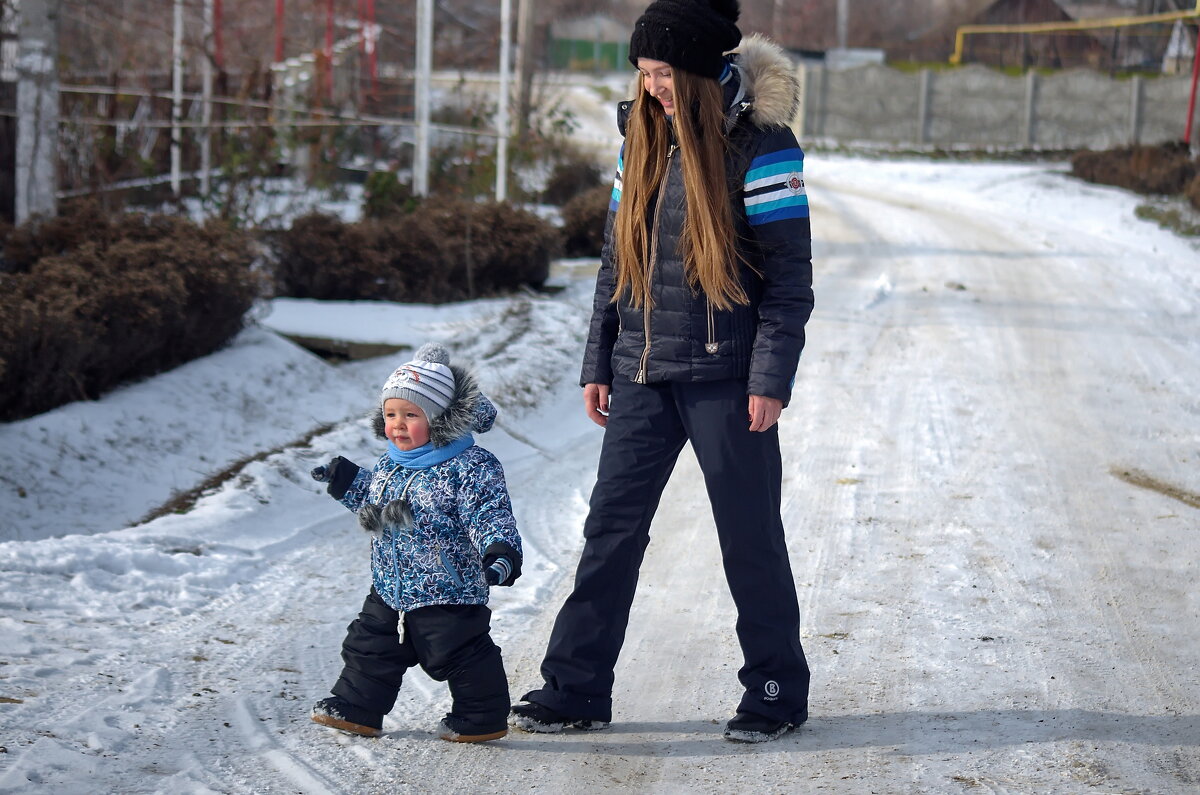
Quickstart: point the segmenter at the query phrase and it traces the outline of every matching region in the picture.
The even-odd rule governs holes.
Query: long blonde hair
[[[687,212],[681,238],[685,272],[690,288],[703,290],[713,306],[724,311],[749,300],[738,278],[740,257],[735,244],[736,236],[725,167],[726,143],[723,92],[718,81],[673,68],[674,130],[682,163]],[[636,98],[627,124],[621,197],[614,222],[614,255],[616,270],[614,301],[627,294],[633,306],[652,305],[649,281],[651,234],[648,218],[657,189],[664,189],[671,130],[659,103],[643,87]]]

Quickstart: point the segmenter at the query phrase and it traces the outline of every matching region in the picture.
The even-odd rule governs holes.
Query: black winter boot
[[[571,728],[587,731],[600,730],[608,727],[610,722],[597,720],[573,718],[558,713],[545,706],[531,702],[523,702],[512,705],[508,721],[510,726],[530,733],[556,733]]]
[[[317,701],[312,707],[311,716],[313,722],[347,732],[370,737],[377,737],[382,733],[381,729],[383,716],[358,707],[339,697],[334,696]]]
[[[480,726],[455,715],[447,714],[438,727],[438,735],[441,739],[452,742],[471,743],[500,739],[507,735],[507,727],[502,723],[497,726]]]
[[[735,717],[728,722],[724,731],[724,738],[732,742],[753,743],[772,741],[782,736],[794,728],[792,724],[786,721],[778,720],[747,712],[738,712]]]

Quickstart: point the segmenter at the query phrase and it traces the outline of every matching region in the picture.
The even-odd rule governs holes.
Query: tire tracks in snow
[[[861,332],[871,335],[860,356],[844,342],[814,364],[807,351],[798,393],[832,414],[804,424],[803,438],[814,438],[845,423],[860,435],[845,445],[851,454],[832,470],[855,494],[854,504],[835,511],[818,559],[848,566],[875,565],[871,578],[817,578],[805,598],[810,626],[820,621],[821,592],[893,590],[879,582],[907,581],[905,605],[890,627],[911,636],[923,609],[919,577],[942,574],[940,586],[987,590],[986,601],[962,605],[992,666],[1006,666],[1018,681],[1000,683],[994,694],[1033,716],[1039,706],[1046,720],[1074,719],[1064,735],[1104,733],[1105,710],[1089,714],[1055,706],[1094,702],[1088,688],[1111,677],[1090,669],[1064,693],[1063,625],[1070,645],[1085,643],[1092,630],[1110,636],[1113,646],[1139,670],[1134,690],[1169,691],[1185,703],[1194,683],[1177,681],[1181,666],[1161,662],[1164,650],[1139,630],[1145,612],[1114,616],[1115,607],[1139,592],[1117,593],[1110,571],[1122,571],[1124,552],[1109,545],[1106,538],[1061,527],[1064,517],[1096,515],[1095,508],[1069,504],[1094,498],[1104,487],[1063,467],[1063,450],[1046,446],[1055,427],[1079,425],[1070,414],[1081,411],[1062,387],[1084,367],[1067,349],[1073,334],[1096,324],[1078,314],[1106,311],[1103,294],[1090,294],[1087,278],[1108,250],[1084,238],[1060,241],[1052,269],[1035,253],[1017,257],[1027,242],[994,226],[943,206],[916,209],[908,202],[857,190],[845,202],[854,209],[830,225],[837,231],[865,222],[868,242],[877,235],[873,225],[902,230],[923,242],[930,256],[913,258],[888,274],[897,286],[886,303],[853,297],[865,287],[863,279],[843,279],[841,266],[827,279],[811,336],[814,341]],[[907,680],[938,655],[936,631],[929,643],[898,642],[842,631],[833,634],[866,643],[856,665],[838,673],[889,691],[913,690]],[[1089,781],[1117,787],[1138,766],[1127,752],[1116,769],[1090,746],[1071,749],[1064,762],[1048,765],[1062,783],[1079,783],[1082,770]],[[1188,761],[1172,766],[1177,751],[1152,752],[1167,781],[1188,781],[1197,769],[1194,747]],[[883,481],[918,484],[918,494],[896,497],[916,506],[913,511],[887,510]],[[1006,415],[1006,400],[988,400],[994,389],[1028,392],[1030,414]],[[974,246],[980,254],[967,259],[939,257],[938,234]],[[1130,336],[1152,337],[1153,314],[1125,318]],[[1025,491],[1006,495],[987,479],[1003,480],[1012,465],[1027,472],[1013,481]],[[860,412],[821,404],[823,390],[843,393],[842,399],[870,408]],[[1114,691],[1112,705],[1142,713],[1142,697]],[[939,545],[922,523],[956,530],[961,540]],[[1053,547],[1063,532],[1086,556],[1056,556]],[[889,529],[915,548],[871,547]],[[931,630],[969,632],[963,622],[944,614]],[[878,682],[868,676],[865,660],[881,660],[890,681]],[[887,382],[922,386],[920,395],[887,394]],[[913,691],[923,701],[947,701],[936,687]],[[996,368],[992,373],[970,366],[969,355]],[[879,426],[901,432],[896,439],[870,432]],[[977,763],[964,769],[970,780],[981,781]],[[937,286],[966,283],[967,289],[944,292]],[[1010,626],[1003,636],[977,627]],[[822,382],[812,390],[804,388],[810,373]],[[985,765],[996,767],[1000,755],[987,753]],[[914,778],[931,776],[913,761]],[[830,303],[833,328],[822,328]],[[1060,581],[1064,585],[1051,601],[1049,588]],[[861,264],[846,268],[851,275],[868,270]],[[878,696],[895,705],[895,692]],[[1169,730],[1154,739],[1169,742]],[[869,415],[883,409],[885,420]],[[826,210],[842,206],[826,200]]]

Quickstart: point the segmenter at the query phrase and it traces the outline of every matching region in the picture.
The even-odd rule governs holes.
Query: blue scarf
[[[388,455],[392,462],[409,469],[425,469],[439,464],[456,456],[473,445],[474,441],[472,434],[468,433],[442,447],[435,447],[429,442],[410,451],[401,451],[392,441],[388,442]]]

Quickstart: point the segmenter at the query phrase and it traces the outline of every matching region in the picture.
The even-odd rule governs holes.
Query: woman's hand
[[[610,385],[590,383],[584,386],[584,399],[587,416],[598,425],[604,428],[607,424],[608,418]]]
[[[783,404],[781,400],[764,396],[752,395],[749,398],[748,410],[750,424],[748,429],[752,432],[761,432],[770,429],[778,420],[782,412]]]

